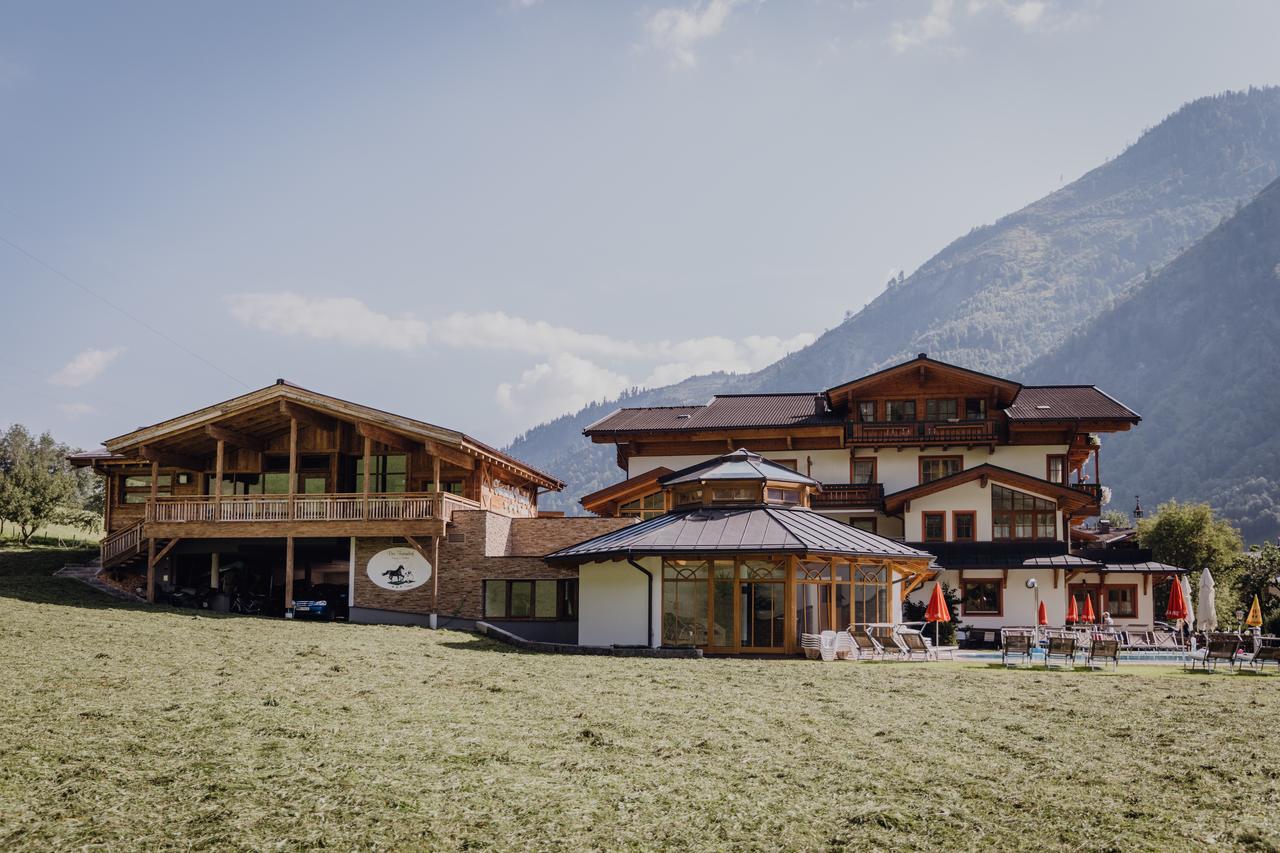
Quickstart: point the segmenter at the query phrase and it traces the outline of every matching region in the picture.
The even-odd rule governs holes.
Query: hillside
[[[1039,355],[1048,352],[1158,268],[1198,240],[1280,174],[1280,87],[1206,97],[1188,104],[1147,132],[1122,154],[1047,197],[951,243],[903,281],[888,288],[863,309],[807,347],[752,375],[696,377],[677,385],[644,391],[624,404],[647,405],[705,402],[713,391],[766,391],[823,388],[920,352],[996,374],[1016,375]],[[550,508],[575,509],[578,496],[618,479],[612,448],[588,447],[579,430],[619,404],[604,402],[537,428],[515,440],[508,449],[517,456],[556,473],[570,483],[564,494],[546,500]]]
[[[1102,453],[1102,480],[1113,487],[1117,508],[1129,510],[1137,493],[1147,509],[1168,498],[1208,501],[1240,526],[1248,542],[1280,537],[1280,394],[1276,389],[1275,367],[1280,364],[1280,180],[1269,185],[1247,206],[1153,276],[1151,280],[1026,371],[1029,380],[1095,381],[1143,415],[1144,423],[1131,433],[1108,437]]]

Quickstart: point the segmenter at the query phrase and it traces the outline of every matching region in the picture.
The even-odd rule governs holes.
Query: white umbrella
[[[1199,614],[1198,627],[1204,631],[1212,631],[1217,628],[1215,583],[1209,571],[1206,567],[1202,573],[1199,589],[1199,600],[1198,604]]]
[[[1196,624],[1196,620],[1195,609],[1192,603],[1191,586],[1189,580],[1189,575],[1183,574],[1180,579],[1187,608],[1187,616],[1185,623],[1188,630],[1193,630]]]

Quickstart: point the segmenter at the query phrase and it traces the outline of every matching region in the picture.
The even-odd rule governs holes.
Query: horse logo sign
[[[424,584],[431,578],[433,567],[417,550],[407,547],[393,547],[378,552],[369,559],[366,569],[367,576],[378,587],[394,591],[404,591],[414,589]]]

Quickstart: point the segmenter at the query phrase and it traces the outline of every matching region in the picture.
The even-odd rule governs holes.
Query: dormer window
[[[713,503],[736,503],[753,502],[758,500],[758,492],[755,488],[747,486],[728,487],[718,486],[712,489],[711,499]]]
[[[675,506],[687,506],[693,504],[701,504],[703,500],[703,488],[698,488],[679,490],[675,492]]]
[[[766,494],[769,503],[792,504],[796,504],[800,502],[801,498],[799,490],[774,487],[768,487]]]

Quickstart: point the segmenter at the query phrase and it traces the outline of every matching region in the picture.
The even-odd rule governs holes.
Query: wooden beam
[[[144,459],[168,467],[179,468],[199,472],[205,470],[206,464],[202,458],[173,453],[149,446],[143,445],[139,450],[139,454]]]
[[[330,431],[336,430],[339,423],[337,419],[320,413],[314,410],[287,400],[280,400],[278,403],[279,411],[286,416],[313,427]]]
[[[158,496],[158,487],[159,465],[157,461],[153,460],[151,464],[150,473],[150,494],[149,499],[153,506],[155,501]]]
[[[362,519],[368,519],[368,503],[370,491],[371,462],[372,454],[372,440],[366,435],[363,442],[363,480],[362,484],[363,504]]]
[[[433,490],[440,494],[443,490],[441,482],[441,460],[439,456],[432,455],[432,462]]]
[[[219,439],[216,443],[215,476],[214,505],[214,515],[215,519],[220,519],[220,503],[222,492],[225,462],[225,440]]]
[[[210,570],[210,589],[218,589],[220,586],[220,555],[216,551],[211,553]]]
[[[288,516],[290,520],[295,518],[296,495],[298,472],[298,420],[290,417],[289,462]]]
[[[155,591],[155,579],[156,547],[154,538],[149,538],[147,548],[148,552],[147,565],[146,596],[148,603],[155,603],[156,598]]]
[[[1055,567],[1053,570],[1053,586],[1055,590],[1059,587],[1060,569]]]
[[[428,550],[413,536],[407,535],[403,537],[414,550],[427,561],[432,564],[434,574],[434,563]]]
[[[1002,570],[1002,589],[1007,590],[1008,586],[1009,571],[1007,567]]]
[[[293,607],[294,565],[294,536],[286,536],[285,586],[284,595],[286,609],[286,613],[292,613]]]
[[[216,440],[223,441],[237,447],[258,452],[264,452],[267,448],[267,442],[261,439],[244,432],[220,425],[206,425],[205,431],[208,436]]]
[[[151,563],[151,569],[167,556],[172,549],[181,541],[181,537],[176,537],[169,540],[163,548],[159,552],[155,552],[154,547],[154,539],[150,540],[152,544],[149,550],[148,558]]]
[[[422,443],[380,427],[360,421],[357,426],[358,433],[367,439],[371,439],[399,451],[406,453],[416,452],[422,445]]]

